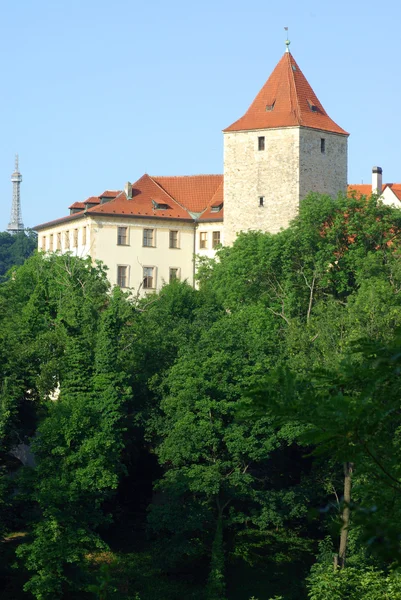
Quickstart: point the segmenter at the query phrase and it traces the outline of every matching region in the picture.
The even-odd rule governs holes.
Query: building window
[[[212,247],[215,248],[220,244],[220,231],[213,231],[212,236]]]
[[[154,247],[154,229],[144,229],[143,232],[143,246],[148,247]]]
[[[262,207],[264,206],[264,198],[265,197],[261,196],[259,198],[259,206]]]
[[[65,231],[65,249],[70,249],[70,233],[67,229],[67,231]]]
[[[74,229],[73,236],[73,247],[76,248],[77,248],[78,244],[78,229]]]
[[[49,239],[49,251],[53,252],[53,234],[50,234]]]
[[[146,289],[154,289],[155,287],[154,267],[144,267],[143,270],[143,288]]]
[[[206,249],[207,247],[207,232],[200,232],[200,248],[202,249]]]
[[[128,245],[128,227],[118,227],[117,230],[117,245]]]
[[[258,136],[258,150],[260,151],[264,151],[265,149],[265,138],[264,136],[260,136],[259,138]]]
[[[179,248],[178,239],[178,231],[176,230],[170,230],[169,233],[169,247],[172,248]]]
[[[117,266],[117,285],[122,288],[127,288],[128,286],[128,267],[126,266]]]
[[[61,232],[58,232],[57,235],[57,243],[56,241],[57,246],[56,248],[57,250],[61,250]]]
[[[85,246],[87,242],[87,230],[86,226],[84,226],[82,232],[82,245]]]
[[[323,138],[321,138],[321,145],[320,143],[321,153],[323,153],[324,155],[325,151],[325,139]]]
[[[179,279],[180,277],[180,269],[175,267],[169,269],[169,283],[171,283],[174,281]]]
[[[41,247],[42,251],[46,251],[46,236],[42,236],[41,245]]]

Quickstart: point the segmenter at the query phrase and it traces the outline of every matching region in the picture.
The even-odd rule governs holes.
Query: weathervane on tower
[[[287,37],[285,42],[286,46],[286,52],[289,53],[290,40],[288,38],[288,27],[284,27],[284,29],[287,33]]]
[[[22,180],[22,176],[18,169],[18,154],[16,154],[15,161],[15,170],[11,176],[11,180],[13,184],[13,192],[11,214],[10,222],[7,229],[8,233],[17,233],[24,230],[24,226],[22,221],[22,217],[20,199],[20,185]]]

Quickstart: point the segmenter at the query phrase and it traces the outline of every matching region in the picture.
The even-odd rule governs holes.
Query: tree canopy
[[[197,290],[178,280],[139,301],[108,285],[105,267],[69,255],[37,254],[30,258],[0,285],[0,381],[0,497],[4,599],[32,596],[40,600],[63,598],[112,598],[220,600],[331,600],[335,598],[401,598],[399,400],[401,308],[401,212],[370,198],[329,197],[312,194],[301,204],[300,213],[288,229],[274,235],[258,232],[241,233],[232,247],[222,247],[216,259],[199,261]],[[23,466],[10,456],[23,446],[35,457]],[[7,565],[17,560],[19,580]]]

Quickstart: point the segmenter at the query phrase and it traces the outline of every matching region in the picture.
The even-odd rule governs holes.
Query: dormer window
[[[218,203],[220,204],[215,204],[211,206],[211,212],[214,213],[220,212],[223,206],[223,203]]]
[[[170,208],[166,203],[160,203],[152,199],[152,208],[155,210],[166,210]]]
[[[273,111],[275,104],[275,100],[271,103],[273,104],[267,104],[266,107],[266,111],[268,112]]]
[[[312,112],[318,112],[318,108],[317,105],[314,104],[311,100],[307,100],[309,107]]]

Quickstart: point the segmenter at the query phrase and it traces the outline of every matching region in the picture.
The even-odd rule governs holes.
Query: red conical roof
[[[301,126],[345,135],[349,134],[340,127],[329,117],[291,54],[287,51],[283,56],[243,117],[224,130],[226,132],[297,126]]]

